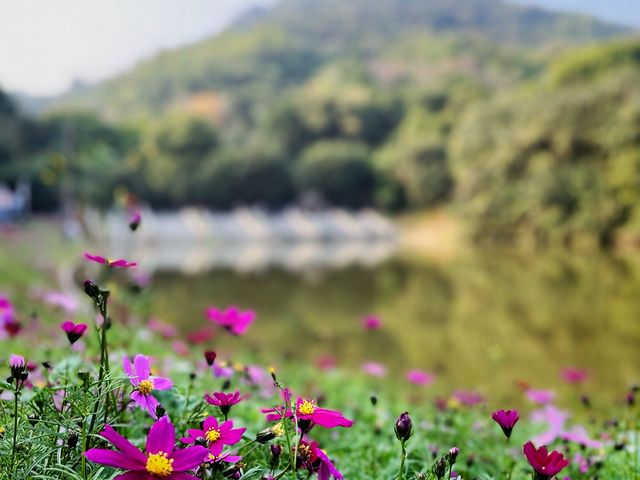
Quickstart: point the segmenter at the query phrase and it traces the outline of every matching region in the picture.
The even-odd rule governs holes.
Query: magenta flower
[[[209,320],[221,326],[230,332],[235,335],[243,335],[256,318],[256,314],[253,310],[241,311],[237,306],[230,306],[225,310],[221,310],[215,307],[211,307],[206,310],[206,315]]]
[[[193,470],[205,461],[208,451],[204,446],[193,446],[174,451],[175,435],[174,427],[167,416],[162,416],[151,428],[147,438],[145,452],[141,451],[125,438],[116,432],[111,426],[107,425],[101,435],[115,446],[118,451],[94,448],[84,452],[86,458],[95,463],[128,471],[116,478],[120,480],[154,480],[158,479],[175,480],[198,480],[193,475],[186,473]]]
[[[137,266],[137,262],[130,262],[124,259],[120,259],[114,260],[110,259],[97,255],[93,255],[85,251],[84,257],[88,260],[111,267],[120,267],[124,268]]]
[[[229,452],[216,456],[211,453],[210,452],[205,460],[210,463],[218,464],[222,464],[222,462],[229,463],[233,464],[241,461],[243,457],[235,454],[237,452]]]
[[[138,228],[142,220],[142,217],[140,212],[136,210],[135,210],[133,211],[132,211],[129,217],[129,227],[131,231],[136,231]]]
[[[551,390],[544,390],[528,389],[526,393],[527,398],[531,401],[538,404],[545,405],[551,403],[555,398],[555,392]]]
[[[209,416],[204,420],[202,429],[189,429],[187,437],[181,439],[182,442],[189,444],[194,444],[200,439],[206,442],[211,455],[218,457],[222,452],[225,445],[233,445],[237,443],[241,440],[242,436],[247,428],[241,428],[233,429],[233,421],[226,421],[219,425],[217,420],[214,416]]]
[[[150,375],[150,362],[148,357],[139,354],[134,357],[133,367],[128,356],[123,357],[123,368],[125,372],[129,377],[134,389],[131,395],[131,399],[136,402],[139,406],[147,410],[153,418],[157,418],[156,411],[159,401],[151,394],[155,390],[166,390],[171,389],[173,385],[171,380],[163,377],[155,377]]]
[[[428,386],[432,384],[435,380],[435,376],[428,372],[421,370],[414,369],[409,371],[406,376],[407,380],[411,383],[421,386]]]
[[[498,410],[492,414],[492,418],[501,428],[508,440],[510,438],[513,428],[519,419],[519,413],[515,410]]]
[[[588,372],[585,370],[574,368],[565,368],[562,372],[562,377],[565,382],[572,384],[581,384],[585,382],[588,378]]]
[[[210,404],[219,407],[222,413],[226,418],[232,406],[238,404],[247,397],[245,396],[240,396],[240,391],[236,391],[232,393],[216,392],[212,395],[206,394],[204,399]]]
[[[326,409],[317,407],[315,400],[309,400],[298,397],[295,409],[299,425],[304,430],[308,431],[312,426],[316,424],[326,428],[343,427],[347,428],[353,426],[353,421],[344,417],[340,411]],[[268,415],[267,420],[272,421],[280,420],[282,416],[277,409],[268,409],[262,411]],[[290,409],[285,412],[285,417],[292,417],[293,414]],[[285,396],[287,398],[288,392]]]
[[[369,362],[362,363],[362,371],[367,374],[376,377],[384,377],[386,374],[386,367],[380,363],[374,362]]]
[[[66,321],[60,325],[61,329],[65,332],[70,343],[72,345],[84,335],[88,327],[87,325],[82,323],[76,324],[70,321]]]
[[[453,397],[461,404],[467,406],[473,406],[482,403],[484,400],[483,396],[479,393],[474,391],[455,391]]]
[[[28,371],[27,364],[24,357],[20,355],[11,354],[9,360],[9,364],[12,378],[24,382],[28,377]]]
[[[537,436],[534,440],[536,444],[550,444],[560,437],[565,430],[565,425],[569,416],[567,412],[560,410],[552,405],[546,405],[542,408],[531,412],[530,418],[533,423],[543,423],[547,424],[547,429],[542,433]]]
[[[302,440],[298,448],[298,455],[303,467],[307,469],[311,473],[317,472],[318,476],[318,480],[328,480],[332,477],[337,480],[343,480],[343,476],[335,467],[324,451],[319,448],[317,442],[314,441],[310,443]]]
[[[78,304],[75,298],[62,292],[50,291],[43,293],[42,300],[49,305],[60,308],[66,312],[72,314],[76,312],[78,307]]]
[[[374,315],[368,315],[362,318],[362,325],[363,329],[368,330],[375,330],[380,329],[382,324],[381,320],[378,316]]]
[[[550,479],[557,474],[569,464],[568,460],[565,459],[562,454],[554,450],[549,454],[547,449],[544,445],[538,449],[536,449],[532,442],[528,442],[523,446],[523,451],[529,463],[536,473],[536,480],[546,480]]]
[[[22,331],[22,324],[14,318],[13,313],[6,313],[1,315],[0,316],[0,338],[4,338],[8,335],[11,339],[15,337]]]
[[[13,312],[13,306],[10,300],[7,296],[0,294],[0,314],[9,313]]]

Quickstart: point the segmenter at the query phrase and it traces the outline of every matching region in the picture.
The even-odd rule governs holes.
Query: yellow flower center
[[[220,434],[219,430],[215,429],[216,428],[212,428],[208,430],[205,434],[207,441],[212,443],[216,441],[220,438],[221,434]]]
[[[315,409],[315,407],[313,403],[307,400],[303,400],[303,402],[299,405],[298,409],[298,413],[302,415],[310,415],[314,413]]]
[[[142,380],[139,384],[137,388],[140,393],[144,395],[150,395],[154,388],[153,383],[149,380]]]
[[[218,457],[214,455],[211,453],[209,453],[207,458],[210,462],[214,462]]]
[[[283,423],[281,422],[276,423],[271,429],[272,433],[278,437],[282,437],[285,433]]]
[[[309,457],[311,453],[310,447],[307,445],[299,445],[298,450],[298,455],[299,455],[304,458],[305,457]]]
[[[170,475],[173,471],[173,465],[174,459],[167,458],[167,454],[161,451],[155,454],[149,454],[146,465],[146,469],[148,473],[161,477],[166,477]]]

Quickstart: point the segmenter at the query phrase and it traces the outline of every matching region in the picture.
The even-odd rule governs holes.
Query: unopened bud
[[[412,433],[412,421],[407,411],[400,415],[395,424],[395,433],[397,438],[402,441],[407,441],[411,437]]]

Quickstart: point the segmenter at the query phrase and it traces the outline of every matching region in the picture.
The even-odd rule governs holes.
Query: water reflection
[[[255,308],[260,315],[246,339],[220,342],[217,348],[231,350],[241,342],[250,342],[255,352],[267,361],[289,355],[310,362],[329,353],[342,365],[356,369],[366,360],[378,361],[388,366],[391,374],[422,367],[440,374],[439,388],[476,387],[510,397],[515,380],[525,380],[537,387],[557,386],[559,368],[570,365],[586,368],[592,372],[592,383],[609,396],[638,377],[640,261],[636,258],[565,254],[525,257],[485,252],[455,259],[444,265],[410,258],[393,258],[374,267],[352,266],[333,271],[307,270],[302,275],[279,269],[245,274],[225,269],[186,278],[166,272],[157,274],[153,285],[155,314],[177,323],[186,331],[199,329],[203,323],[202,311],[209,303],[221,306],[232,304]],[[382,330],[363,332],[360,320],[366,313],[377,313],[383,320]]]

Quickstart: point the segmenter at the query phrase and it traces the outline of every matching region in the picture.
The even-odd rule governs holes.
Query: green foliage
[[[307,191],[317,193],[329,203],[357,208],[371,204],[375,185],[375,178],[373,170],[368,160],[369,153],[366,147],[360,144],[341,141],[324,141],[313,144],[302,153],[296,173],[298,186],[303,192]]]
[[[616,71],[622,68],[637,69],[640,65],[640,42],[636,37],[612,43],[597,44],[566,55],[552,63],[549,68],[549,78],[553,84],[560,85],[575,82],[592,80],[599,76]]]
[[[196,185],[197,201],[218,209],[227,209],[237,205],[253,205],[257,204],[271,208],[280,208],[292,202],[295,197],[295,188],[290,168],[283,160],[277,157],[249,151],[236,153],[225,153],[211,160],[201,171],[200,180]]]
[[[612,241],[617,231],[634,214],[640,192],[640,140],[636,133],[640,125],[640,98],[634,86],[640,79],[637,72],[600,80],[586,85],[505,95],[492,105],[479,106],[469,111],[456,128],[451,139],[451,164],[457,183],[457,198],[480,237],[513,240],[517,237],[541,242],[606,244]]]

